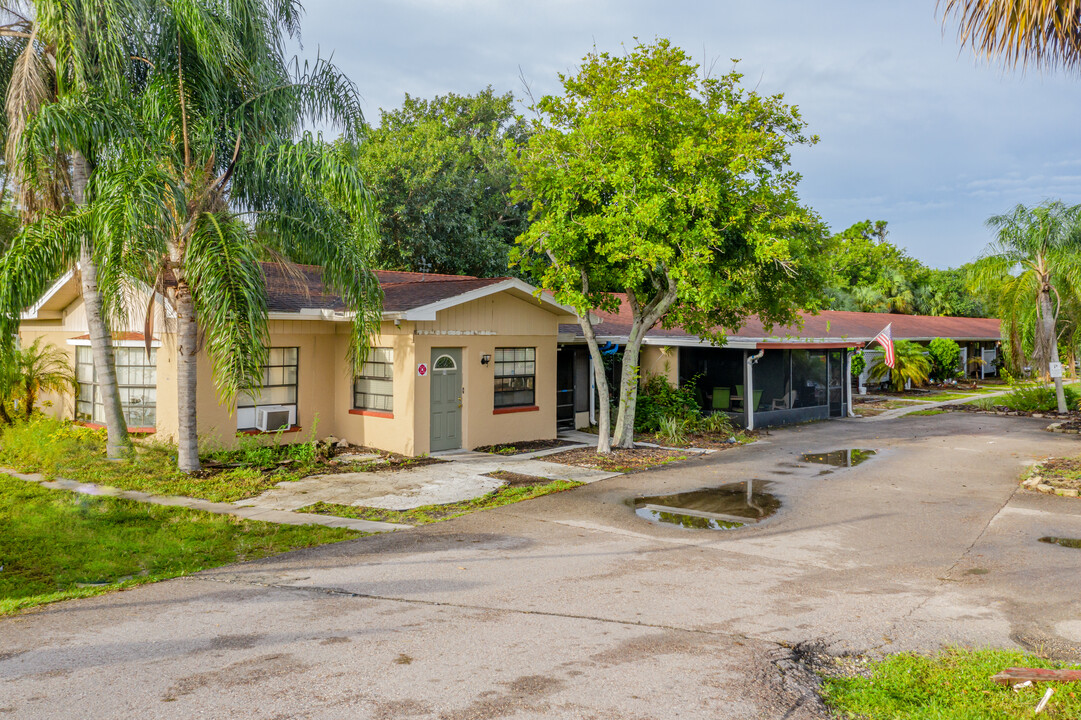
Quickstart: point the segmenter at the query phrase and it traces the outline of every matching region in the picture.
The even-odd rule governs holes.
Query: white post
[[[745,413],[745,426],[748,431],[754,430],[754,410],[752,402],[753,394],[753,362],[751,354],[747,354],[745,362],[745,371],[744,396],[743,401]]]
[[[856,417],[854,412],[852,390],[851,363],[851,349],[843,350],[845,360],[844,361],[845,395],[847,402],[847,417]]]

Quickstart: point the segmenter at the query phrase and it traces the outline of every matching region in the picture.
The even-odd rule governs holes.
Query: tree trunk
[[[80,265],[81,287],[89,332],[97,385],[103,404],[107,432],[106,449],[108,459],[119,459],[127,455],[132,447],[123,412],[116,376],[112,338],[105,321],[101,296],[98,287],[96,266],[91,251],[88,239],[83,238],[80,250]],[[85,190],[89,173],[88,161],[80,154],[76,152],[73,158],[72,193],[75,205],[85,205]]]
[[[628,338],[628,342],[624,350],[619,392],[619,405],[614,436],[616,446],[622,448],[634,448],[634,424],[637,395],[640,377],[639,368],[642,339],[645,329],[636,317]]]
[[[598,441],[597,450],[599,454],[609,454],[611,450],[610,394],[603,360],[592,324],[587,313],[585,317],[579,316],[579,320],[594,366],[594,373],[598,394]]]
[[[176,296],[177,336],[178,450],[178,468],[184,472],[193,472],[200,469],[196,413],[197,399],[197,368],[198,332],[194,304],[189,287],[184,279],[179,279]]]
[[[24,416],[27,421],[31,420],[34,406],[36,403],[36,393],[32,385],[32,380],[29,378],[24,389],[24,401],[25,405],[24,412]]]
[[[628,301],[632,310],[632,325],[623,357],[623,367],[620,388],[619,408],[617,417],[615,439],[617,448],[633,448],[633,443],[636,403],[638,391],[640,352],[645,335],[664,315],[674,303],[677,297],[677,286],[675,280],[667,277],[668,287],[661,291],[644,306],[629,292]]]
[[[1043,349],[1041,353],[1041,371],[1047,372],[1049,363],[1059,363],[1058,340],[1055,315],[1051,300],[1049,287],[1045,282],[1041,288],[1039,299],[1041,315],[1040,319]],[[1053,377],[1055,388],[1058,413],[1067,413],[1062,376],[1060,372],[1058,377]]]

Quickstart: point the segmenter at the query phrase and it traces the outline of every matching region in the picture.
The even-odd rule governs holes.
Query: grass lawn
[[[582,482],[537,478],[537,484],[516,485],[512,484],[501,487],[484,496],[467,501],[440,505],[429,505],[407,510],[388,510],[379,508],[350,506],[320,502],[300,509],[300,512],[331,515],[368,520],[416,525],[427,524],[457,517],[478,511],[502,506],[582,486]]]
[[[360,537],[362,533],[340,528],[277,525],[173,507],[156,506],[110,497],[97,497],[44,488],[32,483],[0,475],[0,615],[41,604],[97,594],[124,587],[184,575],[228,563],[259,558],[289,550]]]
[[[177,495],[200,498],[216,502],[230,502],[258,495],[283,481],[295,480],[310,473],[319,471],[325,460],[318,453],[314,443],[279,445],[274,437],[242,440],[238,450],[214,450],[204,453],[204,461],[241,465],[238,467],[213,467],[190,475],[176,470],[176,450],[174,446],[146,439],[136,442],[136,454],[130,461],[109,461],[105,455],[104,430],[95,430],[40,416],[29,422],[6,428],[0,438],[0,465],[26,472],[39,472],[49,477],[61,476],[73,480],[163,495]]]
[[[946,392],[929,395],[924,397],[925,400],[936,402],[942,401],[966,399],[968,398],[979,397],[982,393],[975,391],[973,392]]]
[[[927,409],[914,411],[906,414],[912,416],[930,416],[942,414],[946,413],[947,411],[940,409],[936,408]]]
[[[999,720],[1006,718],[1032,718],[1034,709],[1049,685],[1056,691],[1041,716],[1051,720],[1081,717],[1081,683],[1040,683],[1017,691],[992,683],[991,676],[1009,666],[1048,668],[1072,667],[1016,651],[951,649],[934,656],[898,654],[872,665],[870,677],[838,678],[829,676],[823,680],[822,691],[827,704],[837,717],[873,720]]]

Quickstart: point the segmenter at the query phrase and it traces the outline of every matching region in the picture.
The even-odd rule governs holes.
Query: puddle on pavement
[[[843,449],[822,453],[810,453],[801,455],[801,461],[811,463],[824,464],[836,467],[854,467],[876,455],[876,451],[867,449]]]
[[[1067,538],[1049,536],[1039,538],[1039,541],[1044,543],[1055,544],[1065,547],[1077,549],[1081,549],[1081,539],[1075,538]]]
[[[780,506],[780,500],[766,490],[774,483],[761,480],[749,480],[696,491],[659,496],[639,497],[634,500],[635,511],[638,516],[649,521],[677,525],[684,528],[721,530],[737,528],[749,523],[755,523],[773,514]]]

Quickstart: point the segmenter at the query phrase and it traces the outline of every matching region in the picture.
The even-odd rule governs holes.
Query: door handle
[[[462,408],[462,397],[460,396],[457,400],[457,406],[458,408]]]

